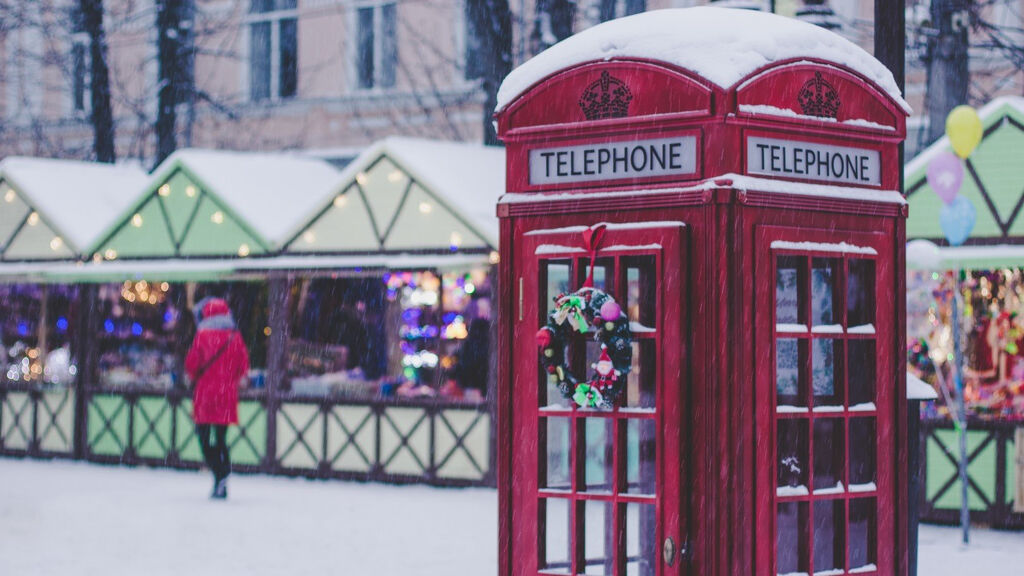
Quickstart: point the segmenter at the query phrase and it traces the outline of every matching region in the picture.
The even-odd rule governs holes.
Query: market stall
[[[493,207],[505,181],[501,150],[395,137],[369,148],[340,173],[321,160],[282,154],[253,154],[185,150],[170,157],[74,262],[11,264],[0,273],[29,272],[38,283],[65,283],[83,291],[91,316],[83,324],[81,447],[86,458],[98,461],[196,467],[202,461],[193,437],[189,385],[181,366],[196,323],[191,311],[205,295],[227,298],[249,351],[253,366],[241,392],[240,424],[229,433],[233,461],[238,469],[292,474],[465,485],[491,482],[490,326],[497,229]]]
[[[504,186],[503,154],[499,149],[405,138],[388,138],[369,148],[345,168],[335,192],[294,228],[281,253],[293,256],[361,253],[382,256],[404,254],[405,266],[396,261],[376,268],[368,263],[342,271],[305,271],[286,276],[290,315],[281,339],[285,340],[276,448],[281,466],[295,471],[323,466],[346,473],[379,473],[391,476],[434,476],[451,479],[485,480],[490,476],[491,422],[488,402],[493,284],[492,265],[497,263],[497,221],[493,209]],[[350,404],[328,407],[324,402],[363,400],[361,408]],[[390,402],[394,407],[374,406],[376,401]]]
[[[942,202],[930,189],[925,175],[930,161],[951,146],[945,137],[906,165],[906,186],[910,215],[907,226],[908,245],[908,367],[939,390],[950,390],[949,365],[953,350],[952,297],[959,278],[963,301],[963,347],[965,358],[964,382],[969,420],[970,492],[967,500],[976,519],[1002,526],[1024,526],[1024,504],[1016,501],[1013,488],[1023,475],[1014,462],[1015,430],[1024,426],[1024,221],[1020,216],[1024,200],[1024,167],[1019,160],[1019,152],[1024,143],[1024,97],[1001,97],[979,110],[984,130],[981,142],[965,163],[965,178],[959,192],[972,202],[978,217],[974,229],[963,246],[949,247],[944,240],[939,218]],[[938,521],[957,521],[960,495],[954,455],[955,438],[946,395],[941,393],[922,426],[928,440],[922,443],[927,469],[922,519]]]
[[[80,353],[73,336],[83,313],[79,287],[73,283],[41,280],[40,273],[47,265],[77,261],[121,210],[125,208],[145,182],[145,173],[138,168],[71,161],[10,157],[0,163],[0,270],[0,380],[0,453],[65,454],[72,452],[76,378]]]

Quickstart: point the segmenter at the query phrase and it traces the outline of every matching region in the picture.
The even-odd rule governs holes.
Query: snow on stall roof
[[[122,278],[127,279],[145,279],[162,278],[170,275],[204,277],[276,270],[339,269],[369,270],[374,269],[461,269],[487,264],[489,255],[459,253],[437,254],[416,254],[401,253],[340,256],[313,256],[289,255],[255,258],[211,259],[186,259],[172,258],[148,260],[119,259],[114,261],[86,262],[20,262],[0,263],[0,281],[23,278],[60,279]]]
[[[930,385],[911,373],[907,371],[907,399],[912,400],[933,400],[937,399],[938,395],[935,389]]]
[[[81,161],[22,157],[11,156],[0,162],[0,179],[5,180],[36,209],[77,252],[83,251],[135,200],[146,184],[146,174],[139,166],[131,164],[114,165]]]
[[[499,226],[494,207],[505,188],[505,157],[504,148],[468,143],[393,136],[379,141],[367,148],[341,172],[332,191],[331,197],[350,185],[358,175],[383,155],[404,170],[428,192],[433,194],[493,247],[498,247]],[[306,226],[324,204],[308,211],[300,224],[293,229],[294,234]]]
[[[152,182],[158,183],[170,176],[179,164],[196,175],[209,190],[224,202],[262,237],[276,247],[286,240],[295,223],[310,210],[321,206],[332,197],[340,173],[324,160],[277,152],[271,153],[186,149],[175,152],[157,168]]]
[[[498,243],[498,221],[495,211],[495,206],[500,195],[505,189],[505,148],[466,143],[399,137],[386,138],[384,144],[391,158],[412,174],[424,188],[440,197],[449,207],[468,221],[473,229],[496,247]]]
[[[900,95],[900,91],[890,71],[866,51],[839,35],[809,23],[764,12],[707,7],[650,11],[609,21],[575,34],[548,49],[511,72],[499,88],[497,107],[499,111],[543,79],[566,68],[592,61],[620,58],[639,58],[665,62],[689,70],[723,88],[730,88],[746,76],[767,65],[796,58],[812,57],[844,66],[855,71],[875,83],[909,114],[910,108]]]
[[[926,270],[950,270],[960,268],[972,270],[980,270],[1007,267],[1018,267],[1024,265],[1024,246],[1003,244],[995,245],[949,246],[939,247],[932,245],[931,254],[922,249],[928,241],[918,239],[907,243],[907,264],[909,269]]]

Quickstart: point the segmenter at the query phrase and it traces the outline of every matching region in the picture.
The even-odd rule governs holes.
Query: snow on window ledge
[[[800,324],[788,324],[784,323],[782,324],[776,324],[776,332],[787,333],[807,333],[807,326]]]
[[[822,252],[850,254],[877,255],[877,251],[873,248],[869,247],[862,247],[844,242],[834,243],[806,242],[796,242],[776,240],[771,243],[770,248],[780,250],[793,250],[813,252]]]
[[[850,569],[848,573],[852,574],[867,573],[877,571],[877,566],[874,564],[867,564],[860,567]]]
[[[565,246],[550,244],[541,244],[535,250],[535,255],[567,254],[576,254],[587,253],[583,248]]]
[[[814,492],[815,495],[821,495],[842,494],[844,491],[844,486],[842,482],[838,482],[835,486],[827,488],[815,489]]]
[[[850,334],[875,334],[875,327],[871,324],[866,324],[848,328],[847,333]]]
[[[808,407],[803,407],[788,405],[779,405],[776,409],[776,413],[808,413]]]
[[[810,494],[807,487],[803,485],[798,486],[789,486],[777,487],[776,494],[778,497],[801,496],[806,496]]]
[[[842,326],[838,324],[834,324],[830,325],[817,325],[812,327],[812,333],[840,334],[843,332]]]
[[[841,412],[845,409],[841,405],[839,406],[816,406],[813,408],[813,412],[818,413],[836,413]]]
[[[849,412],[868,412],[876,410],[876,405],[872,402],[868,402],[866,403],[861,403],[849,406]]]
[[[851,484],[849,487],[849,491],[853,493],[872,492],[877,490],[877,485],[873,482],[863,484]]]
[[[656,328],[648,327],[638,322],[632,321],[629,324],[630,331],[633,333],[656,333]]]

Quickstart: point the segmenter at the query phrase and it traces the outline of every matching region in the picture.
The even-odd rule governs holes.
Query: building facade
[[[372,141],[394,134],[476,142],[483,138],[485,96],[481,84],[480,41],[468,22],[466,0],[194,0],[194,16],[170,33],[185,35],[194,87],[177,107],[177,146],[259,150],[310,149],[331,156],[349,156]],[[90,41],[72,0],[0,2],[0,157],[13,154],[76,158],[92,157],[92,128],[90,122]],[[148,166],[154,157],[159,73],[157,17],[159,0],[106,0],[104,20],[118,158],[136,158]],[[706,0],[511,0],[513,66],[567,35],[608,19],[643,10],[706,4]],[[873,30],[873,0],[800,1],[718,0],[717,5],[769,10],[807,19],[832,28],[870,50]],[[970,98],[978,105],[998,94],[1024,94],[1024,76],[1019,61],[972,36]],[[927,28],[927,2],[908,0],[907,98],[916,110],[908,125],[908,157],[928,142],[922,137],[926,79],[919,32]],[[1020,46],[1024,0],[1002,0],[987,7],[986,20]]]

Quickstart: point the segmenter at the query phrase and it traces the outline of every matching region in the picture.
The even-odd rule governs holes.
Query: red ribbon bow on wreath
[[[582,232],[585,248],[589,252],[590,266],[588,276],[582,286],[584,288],[594,288],[593,282],[597,253],[604,236],[607,224],[603,223],[599,223],[594,225]]]

